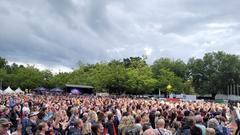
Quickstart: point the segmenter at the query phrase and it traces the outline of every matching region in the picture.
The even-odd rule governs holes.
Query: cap
[[[0,125],[4,125],[11,124],[11,123],[8,119],[4,118],[0,118]]]

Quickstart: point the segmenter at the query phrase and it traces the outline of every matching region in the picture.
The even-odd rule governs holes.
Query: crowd
[[[234,107],[224,104],[220,104],[209,102],[184,102],[180,101],[174,102],[170,102],[153,99],[146,99],[126,97],[118,97],[110,96],[106,97],[88,96],[78,96],[64,95],[60,96],[42,95],[36,95],[0,95],[0,135],[5,135],[9,134],[16,135],[232,135],[239,135],[239,110],[238,112],[239,104]]]

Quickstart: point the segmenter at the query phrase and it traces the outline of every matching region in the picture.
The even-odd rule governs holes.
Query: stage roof
[[[95,87],[85,85],[81,85],[69,84],[65,84],[66,87],[70,87],[79,88],[84,88],[93,89]]]

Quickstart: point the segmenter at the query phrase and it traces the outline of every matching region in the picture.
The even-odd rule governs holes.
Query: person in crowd
[[[141,117],[142,116],[136,116],[135,120],[135,124],[136,128],[138,128],[140,132],[141,135],[143,131],[142,130]]]
[[[159,118],[156,122],[156,127],[155,132],[156,130],[157,135],[172,135],[172,132],[169,130],[165,129],[165,120],[161,118]]]
[[[38,124],[36,134],[34,135],[45,135],[48,130],[48,128],[49,128],[47,123],[46,122],[42,122]]]
[[[192,128],[195,124],[195,120],[194,117],[189,116],[187,113],[187,116],[185,112],[185,116],[182,127],[177,131],[176,135],[190,135],[191,134],[190,132],[191,126]]]
[[[156,135],[156,134],[155,130],[151,127],[150,128],[144,131],[143,134],[144,135]]]
[[[23,105],[22,112],[28,114],[30,114],[30,109],[28,103],[29,102],[25,102]]]
[[[118,130],[117,130],[120,123],[119,119],[117,115],[117,111],[114,109],[112,110],[113,116],[113,120],[114,126],[116,130],[116,131],[118,135]]]
[[[238,114],[239,106],[237,106],[234,112],[236,116],[232,118],[231,108],[223,104],[207,102],[161,101],[157,100],[132,97],[128,96],[114,96],[100,97],[102,96],[72,95],[65,94],[59,95],[40,95],[36,94],[26,95],[1,95],[0,104],[0,118],[4,118],[12,122],[12,125],[6,125],[6,128],[1,127],[1,131],[12,130],[14,134],[19,134],[20,130],[22,135],[32,135],[37,133],[37,127],[43,122],[48,124],[48,128],[45,132],[46,135],[52,134],[56,135],[75,134],[82,134],[86,135],[95,134],[113,135],[142,134],[152,134],[156,135],[161,133],[156,130],[164,131],[168,131],[175,135],[188,135],[201,133],[194,130],[200,130],[202,135],[206,134],[206,127],[214,129],[215,133],[218,135],[227,135],[236,130],[238,126],[235,119]],[[43,127],[38,133],[43,134],[43,131],[47,128]]]
[[[206,135],[216,135],[215,130],[216,129],[210,128],[206,128]]]
[[[87,116],[83,116],[82,120],[83,120],[82,134],[85,135],[91,135],[92,131],[91,130],[91,125],[92,125],[88,120]]]
[[[96,112],[91,110],[88,115],[89,118],[88,119],[89,122],[93,125],[97,124],[98,120]]]
[[[78,120],[79,115],[79,111],[77,107],[72,107],[71,110],[71,115],[69,119],[69,125],[73,125],[76,120],[77,118]]]
[[[172,128],[170,129],[173,135],[175,135],[177,131],[181,128],[181,122],[179,121],[173,121],[172,126]]]
[[[22,135],[22,124],[18,124],[16,131],[11,134],[13,135]]]
[[[0,118],[5,118],[9,119],[10,115],[9,117],[10,113],[10,109],[6,106],[3,106],[2,109],[2,113]]]
[[[202,135],[202,129],[196,126],[192,126],[190,130],[190,135]]]
[[[208,126],[206,127],[211,128],[213,128],[215,131],[216,135],[224,135],[223,132],[220,131],[219,126],[219,121],[218,123],[217,119],[213,118],[208,121]]]
[[[76,119],[74,123],[74,126],[69,127],[69,131],[68,131],[67,135],[82,135],[82,131],[83,123],[81,119]]]
[[[127,123],[125,124],[127,124],[123,131],[123,134],[126,135],[140,135],[141,130],[140,129],[136,127],[135,122],[135,118],[134,120],[133,116],[127,116]]]
[[[23,129],[27,130],[23,132],[24,134],[22,135],[25,135],[26,132],[26,135],[34,135],[35,132],[36,134],[37,128],[37,120],[38,116],[37,118],[38,112],[33,112],[29,115],[29,119],[27,119],[21,123],[23,123]]]
[[[101,124],[103,123],[96,123],[94,126],[93,124],[91,128],[92,130],[92,135],[103,135],[104,129],[103,125]]]
[[[0,118],[0,135],[10,135],[10,131],[9,131],[11,123],[8,119],[4,118]]]
[[[118,127],[118,135],[123,135],[123,131],[124,132],[127,125],[128,120],[128,116],[123,116]]]
[[[10,113],[9,118],[12,124],[10,127],[10,129],[11,133],[16,131],[17,129],[18,123],[20,119],[19,117],[18,106],[17,105],[13,105],[11,110]]]
[[[195,126],[200,128],[202,133],[202,135],[205,135],[206,133],[206,128],[203,124],[203,120],[201,115],[196,115],[195,118],[196,122]]]
[[[117,130],[116,132],[115,126],[113,122],[113,114],[111,113],[109,113],[107,117],[108,119],[108,120],[105,124],[104,134],[108,134],[107,133],[110,135],[117,135]]]

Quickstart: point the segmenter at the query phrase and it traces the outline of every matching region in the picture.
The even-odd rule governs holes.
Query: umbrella
[[[63,90],[59,88],[54,88],[49,91],[51,92],[63,92]]]

